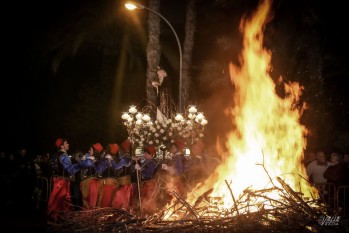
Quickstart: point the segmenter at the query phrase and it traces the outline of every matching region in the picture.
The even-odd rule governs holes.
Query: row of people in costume
[[[82,201],[82,207],[85,209],[92,209],[102,207],[112,207],[129,210],[132,205],[136,205],[136,202],[132,202],[132,198],[137,197],[134,193],[137,193],[137,185],[131,183],[136,183],[138,179],[145,182],[151,179],[157,166],[156,161],[151,158],[156,151],[154,146],[145,147],[144,160],[132,159],[129,153],[130,145],[129,141],[124,142],[122,153],[119,154],[120,147],[116,144],[108,144],[105,150],[99,142],[92,145],[87,153],[76,163],[72,163],[70,157],[67,152],[69,149],[69,144],[67,140],[58,138],[55,143],[58,149],[51,159],[52,175],[52,181],[53,185],[48,204],[48,217],[50,221],[57,222],[59,214],[72,211],[71,191],[70,187],[72,180],[74,183],[74,175],[80,173],[81,180],[80,183],[80,189]],[[147,197],[147,191],[146,187],[143,191]],[[140,175],[137,178],[131,173]]]
[[[111,207],[118,182],[117,183],[118,174],[123,167],[129,167],[131,163],[131,158],[126,156],[118,157],[119,147],[117,144],[108,144],[105,151],[100,143],[95,143],[90,148],[89,152],[85,155],[84,155],[82,160],[92,160],[93,162],[90,166],[81,170],[81,178],[80,187],[82,195],[83,207],[86,209],[92,209],[98,207]]]
[[[78,173],[81,177],[80,187],[82,202],[82,207],[86,209],[92,209],[102,207],[111,207],[128,210],[137,209],[144,214],[153,214],[159,206],[159,199],[161,195],[157,186],[159,186],[159,177],[165,177],[166,193],[164,199],[160,204],[164,204],[171,198],[170,191],[175,191],[183,197],[187,188],[188,179],[184,178],[183,174],[200,162],[194,157],[190,162],[186,159],[183,153],[184,145],[183,141],[177,141],[171,146],[170,151],[172,159],[170,163],[163,161],[155,160],[154,157],[157,149],[153,146],[147,146],[144,150],[143,157],[130,157],[131,143],[127,140],[121,144],[120,148],[118,144],[108,144],[105,149],[99,142],[92,145],[87,153],[76,163],[72,163],[68,154],[69,144],[66,139],[57,139],[56,145],[59,149],[52,159],[53,177],[53,187],[48,204],[48,214],[50,219],[57,221],[58,213],[72,211],[70,197],[69,186],[71,181],[70,177]]]

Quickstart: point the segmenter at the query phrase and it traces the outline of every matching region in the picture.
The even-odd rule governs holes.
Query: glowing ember
[[[222,163],[210,177],[198,188],[188,195],[188,202],[193,203],[197,197],[210,189],[215,188],[210,195],[215,199],[220,211],[234,206],[234,202],[228,186],[237,200],[247,190],[257,190],[282,187],[275,177],[281,177],[292,189],[303,193],[303,197],[311,197],[313,190],[301,176],[306,177],[305,170],[301,162],[306,144],[305,136],[308,130],[300,122],[300,118],[306,105],[299,107],[299,98],[303,88],[297,83],[284,83],[285,97],[281,98],[275,93],[275,84],[269,75],[271,57],[271,53],[263,48],[263,32],[271,5],[270,1],[262,1],[252,18],[243,20],[239,26],[244,38],[243,49],[240,58],[240,67],[230,63],[230,72],[231,80],[235,88],[234,97],[234,106],[227,110],[236,129],[229,134],[229,139],[226,143],[229,150]],[[269,192],[268,197],[278,200],[278,192]]]

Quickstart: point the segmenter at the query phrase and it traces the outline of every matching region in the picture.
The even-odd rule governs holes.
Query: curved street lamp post
[[[182,85],[182,49],[180,41],[176,32],[173,27],[167,19],[158,12],[155,11],[141,4],[134,2],[127,2],[125,5],[126,8],[130,10],[139,9],[145,9],[156,14],[166,22],[173,32],[177,41],[178,46],[179,50],[179,93],[178,99],[179,103],[179,112],[182,112],[182,103],[181,99]]]

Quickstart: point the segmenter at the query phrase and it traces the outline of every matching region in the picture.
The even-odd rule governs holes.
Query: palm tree
[[[195,0],[188,0],[187,5],[186,13],[185,34],[183,53],[183,65],[182,88],[183,86],[182,92],[182,96],[178,97],[182,99],[182,107],[188,105],[188,103],[190,96],[191,76],[192,56],[194,45],[194,38],[196,27],[196,4]]]
[[[158,106],[157,96],[152,83],[157,80],[157,73],[158,67],[160,63],[160,59],[161,49],[159,37],[160,35],[160,18],[157,14],[150,13],[148,16],[148,43],[146,52],[148,65],[147,67],[147,71],[146,75],[147,79],[146,84],[146,94],[148,103],[152,106]],[[160,0],[149,0],[149,8],[157,12],[159,11],[160,5]]]
[[[159,103],[159,97],[157,97],[152,85],[153,81],[157,80],[157,73],[160,62],[161,49],[159,37],[160,33],[160,19],[157,15],[153,14],[149,14],[148,23],[148,34],[147,59],[148,63],[147,74],[147,100],[150,104],[154,106],[162,105],[165,103]],[[196,25],[196,9],[195,0],[188,0],[187,3],[185,30],[185,34],[182,63],[183,62],[182,72],[183,70],[182,83],[182,96],[178,96],[181,100],[184,106],[188,104],[191,75],[190,73],[191,69],[193,48],[194,46],[194,37]],[[159,11],[160,5],[160,0],[149,0],[149,8],[157,12]]]

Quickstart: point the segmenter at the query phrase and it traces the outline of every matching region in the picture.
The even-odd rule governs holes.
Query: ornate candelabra
[[[152,120],[148,114],[138,111],[136,106],[133,105],[129,107],[128,112],[124,112],[121,117],[124,121],[123,123],[126,127],[130,140],[135,147],[142,147],[146,145],[153,145],[158,148],[163,147],[167,147],[175,141],[175,140],[180,139],[185,141],[187,145],[194,143],[197,140],[204,137],[204,132],[205,126],[208,122],[203,113],[198,111],[194,105],[190,105],[187,109],[184,114],[178,113],[172,119],[168,119],[161,114],[157,113],[157,120]]]
[[[180,138],[183,138],[186,142],[188,144],[192,144],[197,140],[200,138],[204,137],[204,130],[205,126],[208,122],[203,112],[198,112],[197,108],[193,105],[190,105],[187,109],[184,114],[178,113],[176,114],[175,118],[175,122],[173,125],[177,130],[178,135],[176,135]]]

